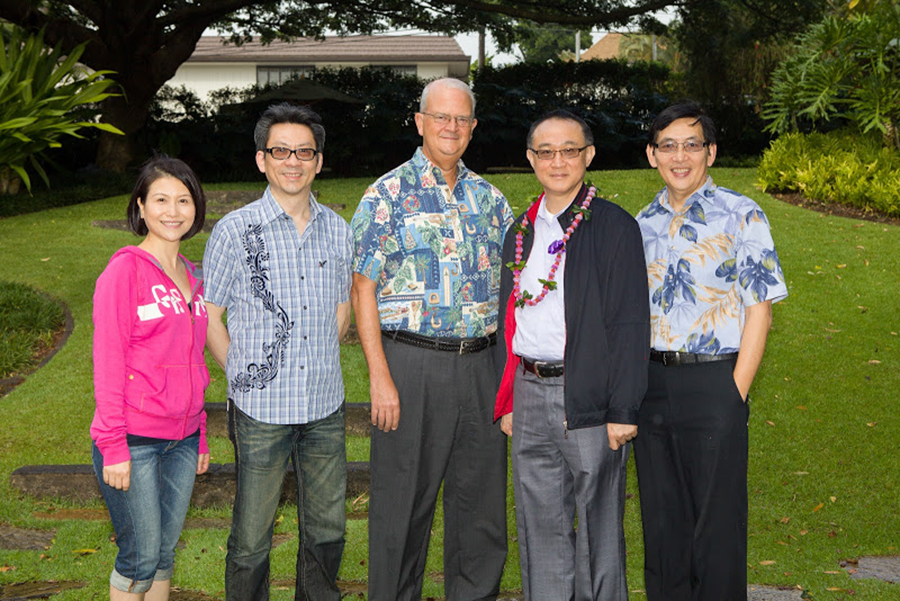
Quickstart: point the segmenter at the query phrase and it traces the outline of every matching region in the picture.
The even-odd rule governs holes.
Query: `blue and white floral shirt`
[[[452,190],[437,167],[427,159],[420,148],[410,160],[384,175],[367,189],[351,222],[355,246],[353,270],[376,282],[376,295],[382,329],[405,330],[433,337],[483,337],[496,330],[502,245],[505,233],[514,219],[511,209],[500,191],[459,162],[456,184]]]
[[[649,286],[651,318],[651,348],[709,354],[736,353],[740,346],[745,307],[769,300],[776,302],[786,297],[788,292],[765,214],[752,199],[727,189],[717,187],[709,176],[706,183],[688,199],[680,212],[674,212],[668,202],[667,189],[663,189],[637,216],[643,239]]]

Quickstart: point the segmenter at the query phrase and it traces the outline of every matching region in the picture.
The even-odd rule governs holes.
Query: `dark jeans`
[[[347,473],[344,406],[324,419],[300,425],[269,424],[253,420],[229,402],[229,435],[235,448],[236,488],[232,527],[228,541],[225,580],[228,601],[263,601],[268,599],[269,581],[269,558],[274,523],[288,462],[292,462],[296,476],[299,535],[295,599],[306,601],[339,600],[340,596],[336,581],[343,549],[346,517],[345,502]]]
[[[747,526],[748,406],[741,398],[732,376],[734,364],[730,361],[669,367],[650,361],[648,391],[640,409],[638,435],[634,442],[645,546],[645,585],[648,601],[747,601]]]

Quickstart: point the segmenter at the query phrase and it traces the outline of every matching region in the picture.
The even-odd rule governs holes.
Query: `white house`
[[[179,69],[168,85],[175,87],[184,86],[196,92],[201,98],[205,98],[210,91],[227,87],[240,88],[254,84],[281,83],[314,68],[380,66],[427,79],[449,76],[464,78],[468,76],[470,58],[452,37],[433,35],[394,35],[374,36],[357,35],[344,37],[327,37],[324,41],[301,37],[291,42],[275,41],[264,46],[257,39],[239,46],[223,43],[224,38],[217,36],[205,36],[200,39],[193,54]]]

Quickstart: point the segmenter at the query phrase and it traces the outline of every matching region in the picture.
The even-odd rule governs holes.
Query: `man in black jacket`
[[[533,124],[527,138],[527,155],[544,192],[508,232],[504,241],[503,260],[507,267],[501,277],[497,363],[502,369],[495,413],[504,432],[511,436],[522,583],[526,599],[585,599],[623,601],[627,599],[623,522],[626,470],[630,442],[637,434],[638,410],[647,386],[649,323],[646,271],[639,228],[628,212],[596,195],[596,189],[583,184],[586,171],[595,154],[591,130],[583,120],[566,111],[551,111]]]

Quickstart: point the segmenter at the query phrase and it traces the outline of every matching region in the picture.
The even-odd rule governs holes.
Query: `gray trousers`
[[[525,599],[533,601],[585,600],[626,601],[625,546],[623,525],[627,460],[630,444],[614,452],[609,448],[606,425],[565,431],[564,377],[542,379],[520,369],[515,378],[512,447],[512,459],[522,583]]]
[[[444,576],[445,598],[449,601],[469,601],[497,598],[507,550],[506,526],[507,438],[493,422],[495,375],[491,350],[463,355],[451,352],[422,349],[383,338],[385,352],[400,399],[399,429],[388,433],[372,428],[369,521],[369,601],[404,601],[420,599],[427,553],[438,492],[443,481],[444,536]]]

